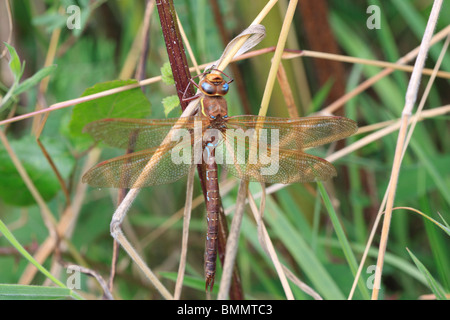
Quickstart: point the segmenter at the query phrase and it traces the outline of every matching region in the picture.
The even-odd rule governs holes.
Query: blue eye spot
[[[201,86],[201,89],[205,92],[203,93],[209,94],[213,94],[214,92],[214,87],[210,84],[206,82],[203,82]]]
[[[229,87],[228,83],[224,83],[226,84],[223,84],[221,89],[222,93],[227,93],[229,89]]]

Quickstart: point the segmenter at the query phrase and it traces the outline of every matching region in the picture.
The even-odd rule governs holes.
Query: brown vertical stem
[[[335,39],[328,21],[328,6],[326,0],[317,0],[313,1],[307,0],[300,0],[298,8],[302,17],[303,26],[308,44],[311,50],[322,52],[335,53],[339,53],[338,45]],[[314,59],[315,69],[319,83],[322,87],[333,76],[333,85],[330,91],[327,101],[329,103],[336,100],[345,94],[345,84],[346,82],[344,68],[342,62],[330,61],[319,59]]]
[[[67,188],[66,184],[59,170],[57,169],[56,165],[44,146],[40,140],[39,136],[36,140],[36,141],[43,154],[49,163],[57,178],[59,182],[63,192],[66,198],[66,202],[67,206],[69,206],[71,202],[69,191]]]
[[[182,110],[186,109],[188,102],[183,100],[183,95],[190,82],[191,77],[183,44],[177,22],[175,10],[172,0],[160,0],[156,3],[168,55],[172,70],[176,87]],[[220,196],[219,194],[219,218],[220,224],[219,231],[218,254],[223,265],[223,256],[225,252],[225,245],[227,236],[226,222]],[[243,296],[242,289],[238,275],[238,279],[233,279],[233,285],[230,289],[230,299],[241,299]],[[203,164],[198,164],[197,168],[205,201],[206,201],[205,168]],[[184,98],[188,98],[195,95],[193,86],[189,86],[188,92],[185,94]]]
[[[300,0],[298,7],[301,15],[306,38],[310,48],[315,51],[331,53],[336,54],[340,53],[339,47],[329,23],[329,12],[327,0],[317,0],[313,1],[307,0]],[[331,78],[333,83],[326,101],[327,105],[341,98],[346,92],[345,84],[347,83],[343,62],[320,59],[314,59],[315,70],[319,84],[322,88]],[[345,147],[346,140],[341,140],[336,142],[336,149],[341,149]],[[343,107],[334,113],[343,117],[344,110]],[[349,177],[346,173],[343,177]]]
[[[143,43],[139,61],[135,74],[135,78],[140,81],[145,80],[145,74],[147,58],[150,42],[149,32],[150,28],[150,22],[151,14],[154,8],[154,2],[150,0],[146,0],[146,9],[144,17],[143,29],[142,36],[142,41]],[[143,86],[141,89],[143,90]]]
[[[168,55],[174,79],[182,110],[184,111],[189,102],[183,101],[183,93],[188,86],[191,77],[183,44],[177,22],[175,9],[172,0],[161,0],[157,2],[157,7],[160,19],[160,21]],[[185,98],[191,97],[195,94],[193,86],[189,86],[188,92],[186,92]]]
[[[287,108],[289,115],[289,117],[294,118],[300,117],[299,116],[292,92],[291,88],[288,81],[285,69],[282,63],[280,63],[279,66],[277,73],[278,82],[279,82],[282,93],[286,103]]]

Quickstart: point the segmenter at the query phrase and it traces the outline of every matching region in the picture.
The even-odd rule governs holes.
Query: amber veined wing
[[[142,119],[104,119],[88,124],[83,131],[90,134],[96,141],[102,141],[110,146],[126,149],[131,148],[135,152],[101,162],[86,172],[83,178],[83,182],[95,187],[138,188],[155,185],[167,184],[176,181],[188,173],[193,155],[181,155],[189,158],[182,161],[174,161],[172,152],[174,147],[188,150],[192,142],[191,136],[196,125],[201,127],[206,124],[198,117],[179,118],[158,120]],[[165,141],[166,137],[171,130],[178,133],[179,137],[175,136],[173,140]],[[187,139],[181,140],[181,134],[188,135]],[[162,141],[166,143],[161,146]]]
[[[275,132],[279,135],[279,144],[280,148],[301,150],[307,148],[319,146],[325,144],[342,139],[351,135],[356,132],[357,128],[356,122],[350,119],[344,117],[332,116],[291,118],[264,117],[248,115],[246,116],[233,116],[228,120],[227,127],[236,129],[240,128],[244,130],[255,129],[257,125],[262,129],[266,129],[268,133]],[[268,136],[268,142],[270,143],[272,137]]]
[[[240,179],[250,181],[268,183],[277,183],[288,184],[296,182],[303,182],[324,181],[336,175],[336,171],[333,165],[325,160],[298,150],[291,150],[280,148],[275,145],[262,145],[257,141],[258,148],[252,148],[255,142],[243,137],[238,137],[232,140],[225,138],[221,144],[216,148],[216,158],[221,166],[231,174]],[[255,153],[252,157],[252,152]]]
[[[216,152],[216,157],[223,162],[222,166],[228,170],[232,175],[244,180],[268,183],[280,183],[287,184],[295,182],[309,182],[326,180],[337,174],[334,166],[325,160],[305,153],[302,149],[317,146],[341,139],[351,135],[358,129],[355,121],[341,117],[310,117],[289,119],[268,117],[250,116],[238,116],[230,118],[227,124],[228,128],[238,128],[230,138],[225,138],[225,143],[219,146]],[[258,127],[266,132],[260,134],[256,140],[251,141],[249,131]],[[255,152],[252,159],[251,152]],[[252,149],[256,143],[257,148]]]
[[[186,161],[178,161],[178,163],[174,161],[172,151],[178,142],[175,141],[159,147],[143,150],[121,156],[101,162],[87,171],[82,178],[83,182],[95,187],[135,188],[140,188],[149,186],[166,184],[174,182],[180,179],[188,173],[192,160],[192,155],[184,155],[190,158]]]
[[[101,141],[112,147],[127,149],[132,146],[134,150],[143,150],[158,147],[164,140],[171,129],[180,129],[193,130],[196,124],[202,126],[206,125],[204,119],[203,121],[198,117],[190,116],[190,117],[166,119],[122,119],[118,118],[112,119],[105,119],[93,122],[85,126],[82,132],[89,133],[95,141]]]
[[[350,119],[339,117],[311,117],[290,119],[253,116],[234,116],[227,119],[227,129],[234,134],[233,139],[227,138],[228,134],[219,133],[222,141],[216,148],[216,159],[224,158],[217,163],[222,165],[233,175],[241,179],[269,183],[286,183],[325,180],[337,174],[334,167],[323,159],[304,153],[301,149],[317,146],[347,137],[356,131],[356,123]],[[132,148],[141,151],[104,161],[88,171],[82,180],[95,187],[142,187],[170,183],[179,179],[189,171],[189,160],[182,163],[174,163],[172,156],[172,147],[180,147],[179,141],[169,141],[162,147],[158,146],[173,128],[192,130],[196,122],[204,133],[208,122],[197,117],[188,117],[183,119],[149,120],[127,119],[106,119],[89,124],[84,130],[93,136],[95,140],[101,140],[109,145],[122,148]],[[248,139],[257,127],[266,134],[258,144],[257,153],[265,152],[266,160],[249,161],[253,143]],[[153,161],[151,169],[142,179],[141,174],[150,159]],[[182,147],[188,148],[195,140],[191,138],[184,141]],[[192,164],[193,155],[189,158]]]
[[[262,125],[262,129],[268,130],[268,143],[271,139],[270,132],[275,129],[278,133],[280,141],[279,146],[285,149],[295,149],[299,150],[321,145],[344,138],[354,133],[357,128],[356,123],[352,120],[342,117],[309,117],[288,119],[284,118],[250,116],[232,116],[227,122],[227,128],[247,130],[256,128],[257,124]],[[206,127],[205,121],[193,116],[184,118],[155,120],[141,119],[106,119],[90,123],[85,127],[84,132],[88,133],[97,141],[102,141],[112,147],[127,149],[130,145],[130,137],[134,137],[133,143],[135,151],[159,146],[168,133],[173,128],[180,128],[193,129],[196,121],[203,121],[202,126]]]

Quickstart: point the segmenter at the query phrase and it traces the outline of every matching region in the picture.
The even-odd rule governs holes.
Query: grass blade
[[[427,269],[416,257],[407,247],[407,250],[415,264],[426,280],[428,285],[431,290],[435,295],[437,300],[447,300],[445,293],[445,292],[441,286],[433,277]]]
[[[73,291],[67,288],[57,287],[36,286],[26,285],[0,284],[0,300],[43,300],[64,299],[72,297],[73,299]]]
[[[73,298],[78,299],[82,299],[80,296],[70,289],[65,286],[62,282],[57,279],[47,270],[33,258],[17,240],[14,236],[5,225],[1,219],[0,222],[0,231],[19,253],[24,257],[40,271],[48,278],[53,282],[60,287],[70,291]]]
[[[357,272],[358,267],[357,262],[349,243],[346,237],[345,233],[339,220],[329,197],[322,183],[321,182],[317,182],[318,187],[326,208],[335,230],[343,252],[351,270],[355,277]],[[358,285],[362,294],[365,299],[370,299],[370,296],[362,278],[359,278]]]

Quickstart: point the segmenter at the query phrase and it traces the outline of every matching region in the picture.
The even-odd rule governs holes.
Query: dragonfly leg
[[[187,86],[182,96],[182,101],[184,102],[188,102],[196,99],[201,95],[197,94],[191,97],[186,97],[186,95],[191,84],[192,84],[199,89],[200,89],[197,83],[191,78],[188,85]]]

